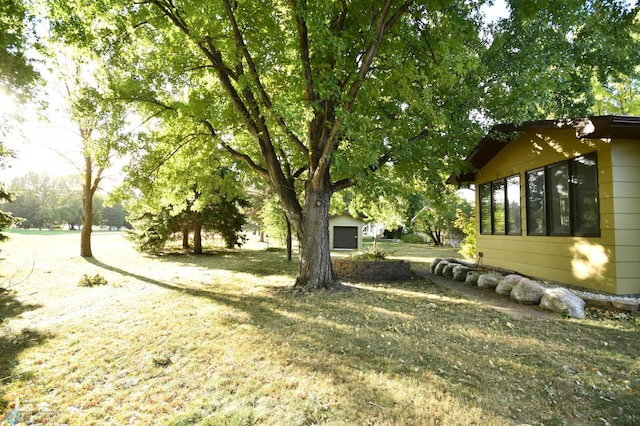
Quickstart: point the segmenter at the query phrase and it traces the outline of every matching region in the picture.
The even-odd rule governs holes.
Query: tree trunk
[[[194,254],[198,255],[203,254],[202,246],[201,231],[201,224],[197,221],[196,221],[193,226],[194,238]]]
[[[83,257],[92,257],[91,239],[93,216],[94,216],[93,209],[93,196],[94,192],[92,186],[92,168],[91,159],[85,156],[85,172],[84,176],[85,180],[83,187],[83,210],[81,236],[81,251],[80,255]]]
[[[182,225],[182,246],[185,250],[190,248],[189,243],[189,225],[190,224],[186,223]]]
[[[291,223],[288,218],[287,219],[285,214],[286,227],[287,229],[286,243],[287,257],[287,261],[291,262],[292,258],[292,228]]]
[[[297,233],[300,243],[300,263],[298,276],[294,285],[295,291],[305,291],[310,292],[324,289],[334,291],[348,289],[339,280],[334,272],[330,256],[329,233],[329,207],[331,195],[331,190],[327,184],[321,188],[315,188],[308,183],[306,193],[301,226],[297,227]]]

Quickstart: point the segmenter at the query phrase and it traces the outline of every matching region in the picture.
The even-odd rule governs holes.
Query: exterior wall
[[[477,235],[477,251],[483,253],[482,263],[515,271],[526,275],[613,294],[640,294],[640,263],[635,259],[640,259],[640,199],[639,144],[635,142],[612,142],[605,140],[580,140],[575,137],[575,129],[570,128],[522,132],[519,138],[510,142],[476,174],[476,188],[481,184],[516,174],[520,174],[522,235]],[[596,237],[528,236],[526,218],[526,191],[525,172],[594,151],[598,152],[598,181],[601,236]],[[624,253],[617,257],[616,252],[622,249]],[[477,193],[476,206],[480,205]],[[478,216],[477,230],[480,229]]]
[[[640,294],[640,143],[632,141],[621,141],[613,144],[611,157],[613,168],[613,220],[615,224],[616,258],[616,265],[619,294]]]
[[[329,223],[329,230],[330,248],[333,249],[334,245],[334,227],[339,226],[350,226],[357,227],[358,233],[357,249],[360,250],[362,249],[362,241],[363,237],[362,232],[362,227],[363,223],[361,220],[355,219],[350,216],[346,215],[341,215],[339,216],[335,216],[330,218]]]

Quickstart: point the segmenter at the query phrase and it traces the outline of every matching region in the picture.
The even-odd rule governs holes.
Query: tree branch
[[[393,15],[387,19],[390,13],[392,0],[386,0],[377,23],[374,35],[362,58],[361,63],[356,76],[349,90],[340,114],[335,120],[330,130],[329,135],[318,162],[318,167],[314,173],[318,175],[323,175],[329,164],[329,157],[336,143],[340,128],[346,116],[353,108],[358,93],[370,69],[383,37],[392,26],[408,9],[412,2],[404,2]]]
[[[346,178],[336,182],[331,185],[331,189],[334,193],[339,191],[353,186],[357,184],[361,180],[353,178]],[[389,162],[392,158],[387,154],[383,154],[376,163],[371,165],[364,169],[362,173],[365,177],[373,173],[385,164]]]
[[[242,161],[246,164],[253,170],[260,175],[268,179],[269,175],[268,170],[260,166],[248,155],[237,151],[227,144],[219,137],[219,142],[221,145],[232,157]],[[207,128],[212,138],[214,138],[218,135],[215,129],[207,120],[201,120],[202,124]]]
[[[284,120],[282,116],[275,111],[273,104],[262,83],[258,72],[252,57],[245,42],[242,34],[238,27],[232,7],[229,0],[224,0],[224,5],[232,27],[236,43],[247,63],[249,70],[258,90],[261,101],[269,113],[278,124],[287,136],[290,141],[306,156],[309,154],[308,149],[291,130]]]

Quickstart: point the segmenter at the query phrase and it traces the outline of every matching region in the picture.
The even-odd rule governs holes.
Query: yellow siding
[[[636,141],[618,141],[612,145],[613,183],[614,204],[616,231],[616,240],[618,290],[618,294],[635,294],[640,293],[640,177],[640,144]]]
[[[640,260],[640,210],[640,143],[631,141],[587,140],[576,139],[574,128],[547,130],[543,132],[528,131],[522,132],[519,138],[510,142],[476,174],[476,185],[517,174],[521,176],[522,236],[477,235],[477,251],[483,253],[482,263],[511,270],[545,280],[556,281],[589,289],[618,294],[640,294]],[[526,228],[526,185],[524,172],[583,155],[598,151],[600,214],[601,235],[597,238],[534,236],[528,236]],[[622,254],[617,258],[617,251]]]

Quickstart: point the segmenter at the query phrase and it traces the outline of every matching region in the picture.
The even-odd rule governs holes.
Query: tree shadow
[[[362,377],[385,377],[412,382],[427,382],[435,394],[442,389],[460,407],[504,419],[505,423],[533,421],[553,422],[556,416],[574,419],[575,404],[582,401],[585,419],[593,419],[594,413],[601,413],[604,418],[613,418],[618,409],[624,411],[627,420],[635,420],[633,395],[621,385],[607,387],[607,380],[623,383],[635,370],[638,330],[614,332],[594,325],[561,320],[544,320],[537,318],[516,319],[460,297],[456,293],[424,280],[351,286],[354,291],[340,294],[325,292],[301,296],[277,286],[267,292],[234,294],[219,287],[197,288],[159,281],[106,264],[96,259],[86,259],[95,265],[165,289],[200,298],[228,307],[242,314],[225,317],[225,324],[234,329],[240,322],[271,343],[269,349],[286,353],[287,364],[307,374],[333,378],[333,386],[343,389],[341,395],[351,395],[353,383],[360,383],[370,396],[371,408],[406,406],[406,419],[424,416],[423,407],[409,405],[386,384],[363,381]],[[341,410],[357,412],[362,401],[355,398],[341,401]],[[532,400],[537,408],[551,406],[553,410],[531,414],[529,406]],[[591,365],[607,366],[603,380]],[[615,352],[597,344],[601,337]],[[514,377],[512,385],[504,377]],[[521,393],[529,398],[518,398]]]
[[[45,340],[51,337],[50,334],[27,328],[20,330],[14,330],[10,327],[9,320],[20,315],[25,312],[37,309],[42,305],[35,304],[27,304],[22,302],[17,299],[14,291],[8,290],[0,290],[0,388],[4,388],[5,384],[12,382],[14,380],[23,380],[28,377],[31,373],[17,370],[19,354],[28,348],[42,344]],[[10,403],[5,399],[4,392],[0,391],[0,412],[4,412]]]
[[[298,261],[287,261],[286,257],[286,253],[279,251],[240,249],[236,250],[232,249],[220,249],[222,250],[208,251],[200,255],[198,255],[183,251],[171,251],[156,255],[146,254],[150,258],[156,259],[178,265],[186,265],[200,267],[210,269],[215,269],[238,272],[247,272],[259,276],[269,276],[277,274],[294,275],[297,273]]]

